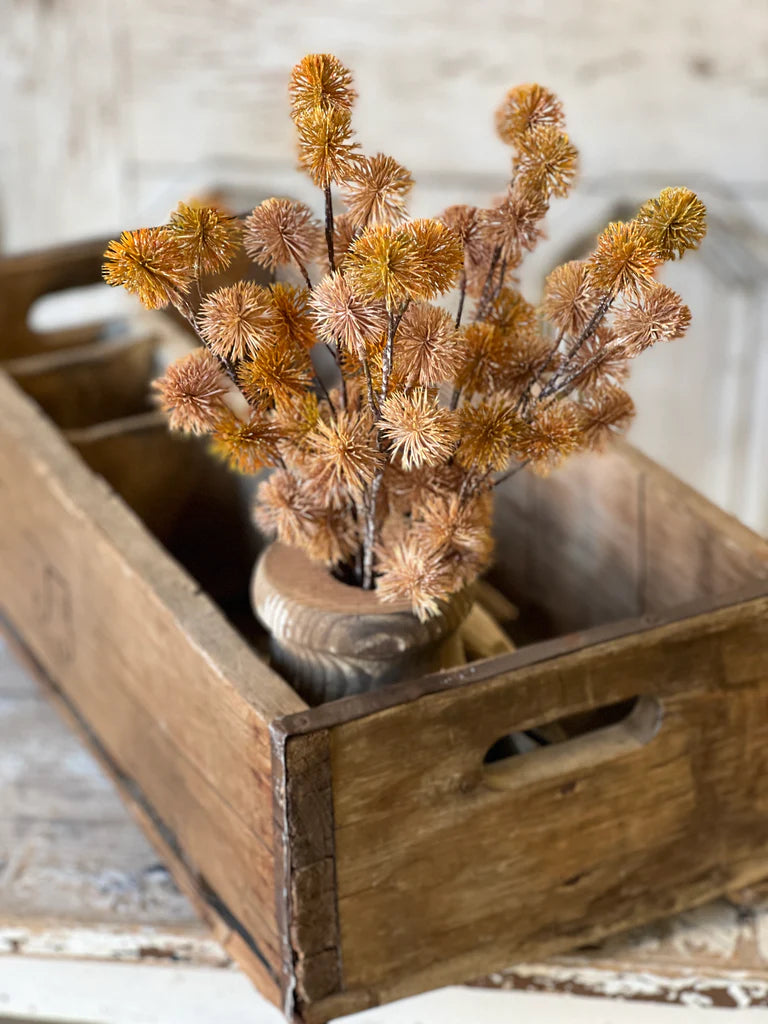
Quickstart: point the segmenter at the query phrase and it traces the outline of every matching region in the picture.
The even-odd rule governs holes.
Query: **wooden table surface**
[[[22,1015],[29,1019],[125,1022],[278,1022],[280,1016],[259,997],[206,930],[124,808],[108,779],[63,723],[29,676],[0,643],[0,1023]],[[598,1003],[601,1022],[664,1020],[659,1003],[670,1004],[671,1020],[692,1021],[691,1013],[718,1007],[768,1006],[768,900],[755,893],[750,908],[720,901],[605,943],[588,951],[540,964],[518,964],[477,983],[484,987],[445,991],[359,1014],[366,1024],[413,1021],[470,1022],[535,1016],[541,1021],[594,1019],[593,997],[620,997]],[[688,1010],[674,1013],[673,1004]]]

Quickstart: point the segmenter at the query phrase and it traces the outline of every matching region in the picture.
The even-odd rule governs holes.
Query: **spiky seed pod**
[[[320,421],[308,439],[316,456],[316,471],[312,480],[319,490],[341,488],[359,498],[370,483],[381,463],[381,457],[375,442],[371,418],[367,414],[351,413],[342,410],[337,412],[335,419],[328,423]]]
[[[292,69],[289,86],[289,95],[291,103],[291,115],[295,118],[304,112],[319,109],[324,111],[334,109],[345,111],[351,108],[356,98],[356,93],[352,86],[352,73],[332,54],[308,54]]]
[[[353,292],[342,273],[329,274],[314,288],[310,298],[310,304],[317,330],[324,340],[336,343],[359,357],[365,356],[368,348],[380,340],[387,330],[387,316],[385,306],[379,301],[366,300]]]
[[[131,294],[135,294],[147,309],[159,309],[178,301],[189,289],[191,282],[189,260],[181,242],[166,227],[154,227],[122,232],[120,239],[110,241],[104,255],[103,278],[110,286],[122,286]]]
[[[198,319],[201,333],[211,350],[224,359],[236,362],[254,354],[262,346],[273,341],[275,337],[276,319],[271,295],[268,289],[249,281],[239,281],[233,285],[222,287],[206,297],[201,306]]]
[[[339,191],[347,206],[350,219],[357,228],[369,225],[388,224],[396,225],[407,216],[406,203],[414,183],[409,171],[390,156],[378,154],[369,158],[363,158],[351,170],[348,177],[339,185]]]
[[[381,600],[387,602],[409,600],[415,613],[422,622],[439,613],[441,601],[449,597],[449,576],[445,562],[438,552],[425,550],[416,534],[411,534],[382,547],[378,554],[378,568],[380,574],[377,581],[377,591]]]
[[[167,416],[170,428],[177,431],[198,434],[210,432],[227,409],[223,399],[229,389],[218,362],[206,349],[200,348],[180,357],[168,366],[164,375],[153,382],[152,388],[157,391],[162,410]]]
[[[448,207],[444,210],[439,219],[455,232],[459,236],[464,249],[465,263],[478,264],[486,260],[488,252],[487,245],[483,237],[482,226],[479,208],[472,206],[459,204]]]
[[[519,426],[514,444],[515,453],[521,461],[530,460],[534,471],[540,475],[545,476],[562,461],[584,444],[583,423],[579,410],[573,402],[561,400],[552,405],[538,410],[533,420],[522,422]]]
[[[540,190],[523,189],[517,182],[510,190],[504,200],[494,207],[481,211],[481,219],[484,236],[492,249],[499,248],[501,252],[501,259],[505,261],[509,267],[516,267],[522,259],[523,250],[532,250],[542,236],[541,222],[547,213],[548,205],[545,194]]]
[[[456,564],[457,571],[463,575],[463,580],[466,584],[490,563],[493,547],[491,531],[492,503],[485,495],[465,500],[459,497],[459,493],[443,493],[426,496],[419,510],[415,532],[423,540],[425,548],[444,552],[446,559]]]
[[[503,287],[490,305],[486,318],[487,322],[493,324],[501,336],[507,341],[525,338],[535,332],[537,325],[536,310],[523,296],[520,292],[513,288]]]
[[[274,318],[274,328],[275,336],[282,341],[308,352],[318,341],[313,320],[308,307],[310,293],[308,289],[283,283],[275,283],[270,289]]]
[[[475,405],[465,405],[460,408],[460,423],[459,427],[460,443],[454,459],[466,469],[482,474],[505,469],[508,463],[520,429],[520,421],[514,412],[511,397],[501,392]]]
[[[678,339],[684,335],[691,321],[691,312],[676,292],[664,284],[653,282],[642,297],[636,300],[628,301],[623,309],[617,311],[613,320],[616,342],[625,357],[633,357],[657,342]]]
[[[279,463],[279,434],[266,413],[252,410],[246,419],[240,419],[231,412],[219,419],[211,436],[211,448],[214,453],[227,461],[230,467],[243,474],[254,474],[265,467],[274,466]]]
[[[293,474],[285,470],[278,468],[259,484],[254,512],[255,523],[268,535],[275,536],[281,541],[290,545],[298,545],[302,538],[308,535],[318,517],[318,509],[310,502],[299,481]]]
[[[241,234],[241,225],[236,219],[210,207],[192,205],[180,202],[169,220],[169,230],[177,240],[187,260],[192,278],[198,278],[203,274],[214,274],[222,272],[229,266],[240,248]]]
[[[586,261],[574,260],[556,267],[547,277],[544,291],[543,312],[546,318],[559,330],[575,338],[579,337],[597,308],[600,296],[596,294]]]
[[[334,255],[336,264],[341,264],[357,234],[357,229],[350,215],[346,213],[334,214]],[[327,250],[324,236],[319,253],[319,261],[323,260],[327,261]]]
[[[668,260],[682,257],[687,250],[698,248],[707,231],[706,207],[694,192],[684,187],[671,187],[663,189],[657,198],[650,199],[641,207],[636,219],[644,227],[649,238],[663,260]]]
[[[629,394],[618,386],[607,383],[594,388],[580,399],[579,406],[581,417],[581,428],[585,445],[596,450],[602,450],[613,435],[626,429],[635,414],[635,406]]]
[[[391,454],[399,457],[405,470],[446,462],[452,454],[456,440],[456,416],[450,411],[439,406],[436,396],[425,388],[417,387],[406,392],[397,391],[390,394],[381,405],[381,432],[391,445]]]
[[[295,200],[271,198],[261,203],[244,221],[244,240],[246,252],[259,265],[270,268],[294,262],[300,267],[305,267],[313,258],[322,242],[323,234],[322,228],[306,205]]]
[[[307,353],[275,338],[269,345],[262,345],[252,357],[241,362],[237,369],[237,379],[241,390],[252,405],[273,404],[278,407],[290,402],[294,397],[304,395],[311,387],[311,366]]]
[[[350,113],[342,109],[332,108],[327,110],[318,109],[306,111],[298,116],[296,121],[299,143],[299,161],[317,186],[324,189],[333,182],[340,182],[348,178],[360,159],[358,144],[354,141]]]
[[[436,218],[424,218],[406,222],[400,230],[412,239],[419,269],[418,282],[411,290],[411,297],[415,299],[430,299],[449,290],[456,282],[463,267],[464,257],[462,242],[457,233]]]
[[[622,293],[639,296],[647,289],[653,279],[653,274],[661,261],[656,249],[647,236],[642,226],[635,221],[610,223],[598,237],[596,249],[587,262],[592,285],[597,289],[615,295]]]
[[[502,336],[493,323],[474,322],[461,331],[462,345],[462,361],[455,379],[456,386],[469,398],[473,395],[487,393],[499,389],[506,351]]]
[[[612,328],[601,324],[596,330],[594,335],[583,344],[576,358],[574,368],[591,364],[594,357],[601,353],[601,359],[589,368],[578,380],[579,391],[584,393],[602,383],[621,384],[629,376],[629,361],[616,343],[616,335]]]
[[[359,539],[357,529],[348,504],[342,508],[328,508],[323,510],[323,514],[318,518],[302,544],[303,548],[311,560],[324,563],[330,566],[347,563],[359,548]]]
[[[367,228],[357,237],[350,247],[343,265],[344,273],[353,291],[360,297],[384,302],[387,307],[393,309],[409,298],[420,283],[421,267],[413,238],[401,229],[394,229],[388,225],[380,225],[376,227]]]
[[[286,462],[292,463],[309,449],[308,439],[321,417],[320,403],[314,392],[307,392],[280,404],[274,411],[273,421],[281,439],[281,451]]]
[[[465,260],[466,294],[473,298],[478,299],[485,296],[487,292],[489,274],[493,265],[495,273],[498,268],[494,245],[486,236],[484,223],[482,223],[482,236],[483,256],[476,261],[470,260]],[[507,267],[512,269],[512,265],[507,261]],[[482,217],[485,211],[478,211]]]
[[[425,386],[436,386],[454,379],[462,363],[463,352],[453,318],[445,309],[425,303],[412,303],[403,317],[398,331],[395,352],[396,365],[407,386],[418,384]]]
[[[552,126],[560,130],[564,125],[564,116],[561,103],[555,94],[539,84],[532,83],[519,85],[510,89],[496,113],[496,127],[498,135],[506,144],[514,146],[525,133],[541,126]]]
[[[541,125],[520,136],[517,141],[518,157],[516,161],[517,182],[519,186],[540,192],[546,197],[563,197],[567,195],[575,179],[578,168],[578,151],[571,143],[567,134],[554,125]]]
[[[496,378],[499,387],[511,393],[517,399],[537,376],[547,363],[551,350],[551,343],[534,332],[520,337],[505,347],[504,358]]]

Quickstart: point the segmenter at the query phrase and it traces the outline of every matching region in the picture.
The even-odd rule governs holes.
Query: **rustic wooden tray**
[[[602,458],[580,457],[545,482],[523,474],[508,483],[498,500],[499,555],[493,581],[520,605],[519,651],[310,710],[258,654],[263,639],[247,609],[247,583],[258,542],[248,523],[248,488],[213,462],[199,445],[172,439],[145,400],[156,346],[167,330],[162,316],[112,338],[93,327],[40,337],[26,323],[31,303],[48,292],[98,280],[103,242],[4,260],[0,267],[0,600],[6,630],[112,774],[133,811],[220,938],[265,995],[298,1019],[314,1022],[575,946],[698,903],[768,874],[768,544],[624,443]],[[525,754],[485,761],[502,736],[565,720],[577,736]]]

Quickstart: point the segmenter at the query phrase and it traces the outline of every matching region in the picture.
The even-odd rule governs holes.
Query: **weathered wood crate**
[[[521,607],[519,651],[310,710],[258,654],[262,640],[247,607],[247,581],[256,552],[245,487],[193,444],[172,439],[145,401],[155,345],[163,326],[102,339],[94,328],[41,338],[26,323],[31,302],[46,292],[97,280],[103,247],[101,243],[5,260],[0,268],[0,601],[6,629],[114,776],[126,800],[217,934],[266,996],[309,1023],[558,951],[679,910],[768,875],[768,544],[624,443],[602,458],[580,457],[545,482],[523,474],[510,482],[498,498],[498,560],[493,581]],[[571,738],[514,757],[485,759],[501,736],[566,720]]]

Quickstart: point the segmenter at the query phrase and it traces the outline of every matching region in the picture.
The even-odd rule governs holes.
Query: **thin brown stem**
[[[558,391],[563,375],[567,374],[575,359],[585,342],[592,336],[609,309],[615,297],[612,293],[607,293],[600,302],[594,313],[578,338],[567,354],[562,366],[542,391],[537,399],[541,400]]]
[[[330,182],[325,187],[324,193],[325,197],[325,231],[329,262],[331,272],[335,272],[334,243],[334,218]]]
[[[489,295],[492,289],[495,271],[501,255],[501,247],[497,246],[494,250],[490,263],[488,272],[478,304],[477,310],[475,316],[475,321],[482,320],[487,311]]]
[[[459,300],[455,323],[456,330],[460,327],[463,313],[466,295],[467,279],[466,270],[462,270],[459,289]]]
[[[311,291],[313,286],[307,270],[304,264],[299,260],[295,258],[295,261],[300,272],[306,284],[307,288]]]
[[[379,419],[381,414],[374,393],[372,377],[368,360],[367,355],[363,353],[361,357],[361,361],[366,381],[368,401],[375,420]]]
[[[494,481],[493,486],[495,487],[516,475],[528,466],[532,460],[528,459],[513,467]]]

